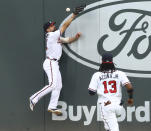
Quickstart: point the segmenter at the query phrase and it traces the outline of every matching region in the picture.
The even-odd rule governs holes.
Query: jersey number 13
[[[113,80],[108,82],[107,81],[103,81],[104,88],[104,92],[105,94],[110,92],[111,93],[116,93],[117,91],[116,82],[117,81]],[[108,87],[108,85],[109,85],[113,88],[108,90],[107,86]]]

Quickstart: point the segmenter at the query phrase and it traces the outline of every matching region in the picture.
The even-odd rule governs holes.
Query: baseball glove
[[[75,7],[73,12],[76,16],[77,15],[81,12],[83,11],[86,6],[86,4],[85,4]]]

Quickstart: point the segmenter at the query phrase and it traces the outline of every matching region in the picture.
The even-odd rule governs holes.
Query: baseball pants
[[[122,110],[123,106],[120,106],[118,102],[118,104],[116,103],[112,103],[108,105],[104,105],[104,103],[100,103],[99,105],[102,121],[103,119],[104,125],[105,130],[112,131],[119,131],[119,127],[117,119],[117,116],[120,115],[120,114]]]
[[[56,109],[58,103],[59,95],[60,97],[60,92],[62,88],[62,81],[61,74],[59,68],[58,61],[47,59],[46,59],[43,64],[43,67],[47,75],[48,79],[49,85],[47,85],[33,95],[32,96],[32,100],[35,105],[40,99],[46,95],[51,92],[51,96],[50,101],[48,106],[48,110],[51,109]]]

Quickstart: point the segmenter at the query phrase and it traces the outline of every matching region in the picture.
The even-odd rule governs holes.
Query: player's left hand
[[[77,15],[81,12],[83,11],[86,6],[86,4],[81,5],[76,7],[75,8],[73,12],[73,14]]]
[[[134,100],[129,98],[127,102],[129,106],[133,106],[134,102]]]

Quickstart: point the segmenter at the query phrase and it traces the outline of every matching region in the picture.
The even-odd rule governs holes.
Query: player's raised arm
[[[82,5],[77,7],[76,7],[73,12],[71,17],[64,23],[60,29],[61,35],[62,35],[67,28],[71,23],[76,16],[81,12],[83,11],[86,6],[87,5]]]
[[[67,28],[71,23],[76,16],[74,13],[73,13],[71,17],[64,23],[60,29],[61,35],[62,35]]]
[[[132,106],[134,102],[133,97],[133,88],[131,84],[132,83],[128,83],[124,86],[127,88],[127,92],[129,97],[127,103],[131,106]]]

